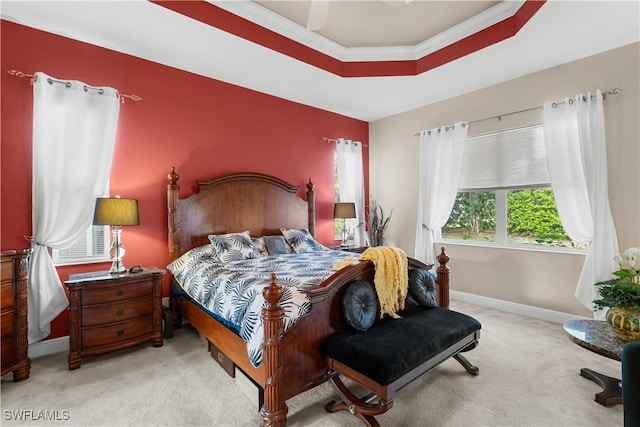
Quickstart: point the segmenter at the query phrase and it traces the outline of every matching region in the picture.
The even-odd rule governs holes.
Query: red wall
[[[123,236],[126,246],[125,265],[167,266],[166,175],[174,165],[180,175],[181,197],[191,194],[196,179],[204,179],[225,173],[250,171],[273,175],[300,187],[300,195],[304,194],[304,185],[310,177],[316,183],[317,237],[324,244],[333,244],[333,161],[334,145],[323,141],[323,137],[343,137],[368,144],[368,123],[196,75],[135,57],[8,22],[3,20],[1,26],[1,136],[0,249],[5,250],[29,247],[23,236],[31,235],[32,113],[32,89],[27,78],[15,78],[5,71],[14,69],[30,74],[40,71],[57,78],[83,81],[91,85],[114,87],[122,93],[140,95],[143,100],[139,102],[128,101],[121,106],[114,160],[110,177],[111,193],[138,199],[141,225],[124,229]],[[58,268],[63,282],[72,273],[108,269],[108,263]],[[53,321],[51,338],[68,335],[68,316],[66,312]],[[368,176],[368,150],[364,148],[365,183]],[[168,290],[169,275],[165,279],[165,296]]]

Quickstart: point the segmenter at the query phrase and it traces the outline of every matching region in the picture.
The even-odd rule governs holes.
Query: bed
[[[247,343],[239,334],[192,299],[182,295],[172,295],[171,306],[177,325],[183,317],[238,369],[259,386],[263,394],[263,402],[260,412],[264,425],[285,425],[287,414],[286,400],[318,385],[329,379],[325,361],[318,349],[327,337],[347,328],[340,306],[340,299],[347,285],[356,280],[372,281],[375,273],[373,263],[360,260],[330,275],[318,285],[303,291],[309,302],[308,312],[295,320],[293,324],[285,329],[285,312],[278,304],[284,290],[274,273],[262,293],[265,303],[261,312],[263,327],[263,344],[260,362],[256,367],[247,350]],[[281,235],[281,228],[306,230],[315,236],[315,187],[310,179],[306,185],[306,201],[298,195],[299,188],[272,176],[255,173],[235,173],[197,182],[196,193],[180,200],[179,174],[173,167],[167,178],[168,249],[170,262],[175,261],[188,251],[208,243],[208,236],[247,231],[252,237]],[[437,269],[438,304],[442,307],[448,307],[449,280],[448,257],[442,248]],[[408,257],[408,269],[433,267]]]

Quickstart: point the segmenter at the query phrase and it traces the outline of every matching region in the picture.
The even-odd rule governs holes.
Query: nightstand
[[[348,252],[361,253],[365,251],[365,250],[369,248],[368,246],[352,247],[332,246],[330,248],[335,250],[348,251]]]
[[[151,267],[137,273],[127,273],[111,275],[107,272],[100,272],[72,275],[65,283],[69,293],[70,337],[70,352],[68,358],[68,366],[70,370],[79,368],[84,356],[99,354],[132,346],[147,341],[153,341],[156,347],[163,346],[162,319],[162,278],[164,270]]]

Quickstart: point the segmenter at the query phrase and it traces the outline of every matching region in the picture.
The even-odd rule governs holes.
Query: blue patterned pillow
[[[252,237],[251,239],[254,245],[259,252],[262,256],[268,256],[269,252],[264,237],[254,238]]]
[[[314,238],[307,229],[291,229],[281,228],[281,231],[287,242],[291,247],[295,253],[302,253],[319,251],[324,249],[325,247],[315,240]]]
[[[182,283],[185,276],[193,266],[199,263],[203,258],[210,258],[219,263],[220,261],[212,245],[211,244],[207,244],[192,249],[182,255],[167,266],[167,268],[173,275],[176,280],[180,283]]]
[[[249,259],[253,259],[261,257],[260,253],[252,241],[248,231],[240,233],[232,233],[220,235],[209,235],[208,237],[219,259],[223,262],[228,262]]]

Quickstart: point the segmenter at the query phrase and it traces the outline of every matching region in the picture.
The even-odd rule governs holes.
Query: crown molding
[[[423,57],[492,26],[509,18],[515,15],[525,3],[525,0],[515,0],[513,1],[504,1],[458,24],[434,36],[427,40],[416,45],[416,59]]]
[[[504,1],[459,24],[452,27],[414,46],[348,48],[302,26],[252,1],[247,0],[233,1],[226,1],[204,0],[207,2],[228,12],[266,28],[303,45],[343,62],[380,61],[417,60],[500,22],[514,15],[524,4],[526,0]]]
[[[217,7],[263,27],[299,43],[318,51],[339,59],[342,52],[347,48],[298,24],[250,0],[228,1],[204,0]]]

